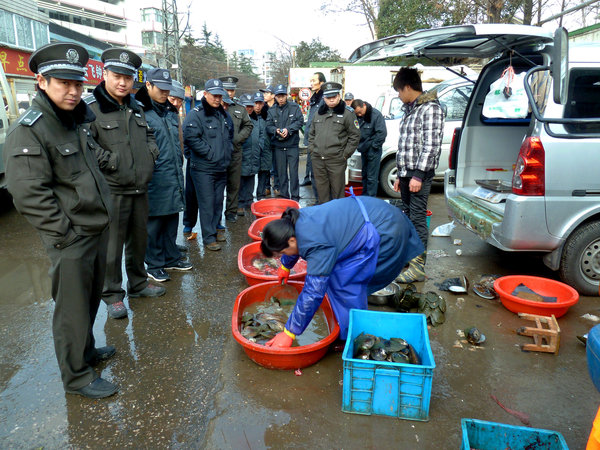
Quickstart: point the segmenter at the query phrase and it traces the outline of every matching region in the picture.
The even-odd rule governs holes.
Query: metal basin
[[[381,306],[390,304],[395,295],[400,291],[400,286],[393,282],[385,287],[375,292],[368,296],[368,303],[374,305]]]

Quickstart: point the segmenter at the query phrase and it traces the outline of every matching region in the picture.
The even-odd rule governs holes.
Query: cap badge
[[[119,57],[120,62],[125,63],[129,62],[129,56],[126,52],[122,52]]]
[[[231,77],[227,79],[228,82],[233,83],[233,77],[232,79]]]
[[[163,73],[163,77],[166,81],[169,77],[169,73],[168,71],[164,71]]]
[[[66,53],[66,57],[68,62],[73,64],[78,62],[79,60],[79,56],[78,52],[74,49],[68,49]]]

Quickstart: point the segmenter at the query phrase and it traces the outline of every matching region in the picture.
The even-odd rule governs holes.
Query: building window
[[[151,31],[142,31],[142,44],[147,47],[159,46],[163,46],[163,37],[162,33]]]
[[[21,16],[15,15],[15,20],[17,35],[18,46],[30,49],[34,49],[34,43],[32,31],[32,20]]]
[[[14,31],[13,18],[13,14],[0,10],[0,42],[8,44],[16,45],[16,36]]]
[[[48,30],[48,25],[41,23],[42,22],[32,21],[35,41],[35,48],[38,48],[49,43]]]
[[[143,9],[142,10],[142,21],[145,22],[153,22],[151,21],[163,23],[162,22],[162,10],[155,8],[145,8]]]

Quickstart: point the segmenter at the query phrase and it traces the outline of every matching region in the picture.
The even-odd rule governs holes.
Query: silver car
[[[445,171],[448,167],[448,161],[449,151],[454,129],[460,126],[470,96],[475,82],[464,78],[458,77],[439,83],[427,91],[437,91],[438,98],[446,115],[441,153],[438,167],[435,174],[434,180],[443,181]],[[379,182],[382,193],[387,197],[399,198],[400,194],[394,191],[393,187],[397,174],[397,169],[395,160],[399,138],[399,123],[402,116],[402,102],[394,91],[378,97],[373,107],[379,110],[385,118],[387,131],[387,137],[383,147],[380,169]],[[362,165],[361,154],[357,151],[348,159],[349,181],[357,183],[362,182]]]

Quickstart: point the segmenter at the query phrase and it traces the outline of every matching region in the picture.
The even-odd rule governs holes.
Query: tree
[[[326,14],[336,14],[346,12],[351,12],[359,14],[363,16],[373,39],[377,39],[380,34],[378,28],[377,18],[379,13],[381,0],[351,0],[343,7],[335,6],[333,0],[329,0],[321,6],[321,10]]]
[[[335,61],[341,61],[342,58],[337,50],[333,50],[328,46],[322,43],[318,39],[314,39],[309,43],[301,41],[296,48],[295,63],[296,67],[309,67],[310,62]]]

